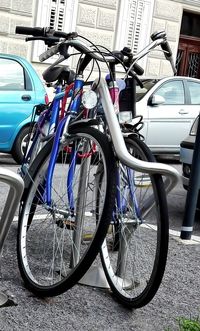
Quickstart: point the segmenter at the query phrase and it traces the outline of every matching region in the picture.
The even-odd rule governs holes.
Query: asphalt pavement
[[[178,330],[178,324],[177,320],[179,317],[194,318],[200,315],[200,220],[195,222],[193,235],[193,240],[186,241],[180,240],[180,231],[184,215],[186,194],[181,183],[168,195],[168,204],[170,219],[170,236],[168,260],[163,281],[157,293],[152,301],[144,307],[136,310],[129,310],[120,305],[112,296],[111,291],[83,285],[77,285],[63,294],[57,297],[42,299],[36,297],[31,293],[25,289],[18,270],[16,254],[17,221],[13,221],[9,234],[4,246],[3,255],[0,262],[0,291],[8,295],[9,299],[8,306],[0,308],[0,331],[27,330],[51,330],[108,331],[134,330],[135,331],[155,331]],[[6,158],[4,161],[1,157],[0,162],[0,166],[7,167],[17,172],[17,167],[13,161]],[[171,164],[181,172],[181,166],[178,164]],[[2,200],[4,195],[1,191],[0,186],[0,199]]]

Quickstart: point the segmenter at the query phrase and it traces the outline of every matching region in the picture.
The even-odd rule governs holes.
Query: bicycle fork
[[[83,224],[85,213],[87,194],[88,175],[88,170],[90,165],[91,157],[84,157],[81,162],[80,177],[78,189],[78,193],[76,206],[75,215],[75,229],[73,235],[72,252],[71,263],[72,267],[76,267],[75,266],[78,262],[80,258],[80,252],[82,237],[83,228]],[[89,149],[89,143],[88,141],[84,141],[83,146],[83,154],[87,154],[87,153]]]

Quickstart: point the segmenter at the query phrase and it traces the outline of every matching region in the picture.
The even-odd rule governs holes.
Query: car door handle
[[[183,109],[181,109],[180,111],[179,109],[179,114],[188,114],[188,111]]]
[[[21,99],[24,101],[30,101],[31,100],[31,96],[29,95],[22,95]]]

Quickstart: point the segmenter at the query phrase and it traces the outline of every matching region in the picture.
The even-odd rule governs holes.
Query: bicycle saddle
[[[54,66],[56,67],[51,67],[46,69],[43,73],[43,77],[46,82],[49,83],[53,82],[57,80],[63,82],[61,81],[65,81],[68,85],[72,83],[74,81],[75,77],[75,72],[72,70],[67,66]]]

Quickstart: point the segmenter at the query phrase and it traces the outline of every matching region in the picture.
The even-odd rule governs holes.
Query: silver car
[[[194,78],[178,76],[160,79],[149,79],[143,80],[143,88],[138,86],[136,95],[137,99],[136,110],[136,115],[142,115],[144,122],[142,133],[148,146],[150,147],[154,154],[180,154],[180,144],[187,135],[195,118],[197,117],[200,111],[200,80]]]

